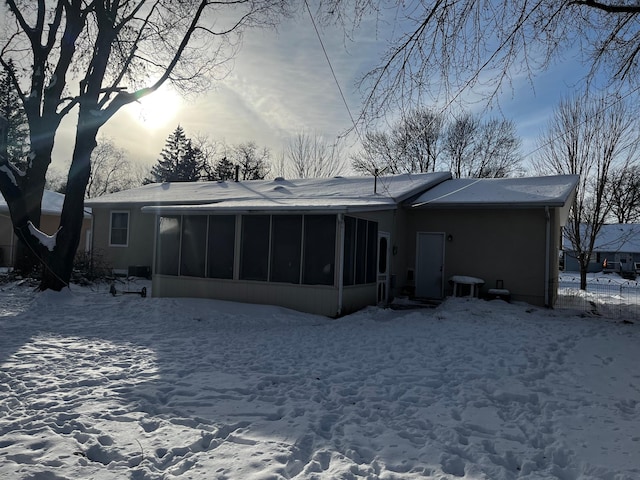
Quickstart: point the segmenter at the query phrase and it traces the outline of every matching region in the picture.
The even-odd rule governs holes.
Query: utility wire
[[[335,72],[316,23],[307,0],[304,0],[305,5],[317,37],[321,47],[335,83],[338,89],[339,93],[350,119],[357,136],[361,144],[364,145],[364,143],[356,122],[348,104]],[[389,196],[392,196],[389,191],[387,185],[381,181],[382,186]],[[374,174],[376,181],[378,177],[377,168]]]
[[[312,24],[328,65],[335,83],[337,87],[352,124],[360,143],[364,146],[363,139],[353,115],[347,102],[345,96],[338,80],[316,23],[308,3],[308,0],[304,0],[305,6],[309,15]],[[603,107],[598,113],[603,112],[640,90],[640,85],[625,94],[617,98],[612,102]],[[522,160],[530,158],[536,153],[549,145],[559,138],[561,134],[538,146],[534,149],[522,155]],[[438,110],[441,115],[461,96],[465,87],[463,87],[443,106]],[[584,120],[574,128],[579,128],[588,120]],[[371,99],[368,97],[367,105]],[[385,189],[389,193],[387,189],[383,182]]]
[[[362,139],[358,128],[342,89],[338,80],[324,44],[315,21],[307,0],[304,0],[305,5],[317,37],[321,47],[335,83],[338,89],[340,96],[347,111],[352,124],[359,139],[362,144]]]

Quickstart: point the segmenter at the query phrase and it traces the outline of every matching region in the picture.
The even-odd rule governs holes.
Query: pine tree
[[[12,59],[7,62],[7,68],[2,70],[0,74],[0,115],[4,117],[8,122],[7,150],[8,158],[15,166],[23,170],[26,165],[26,159],[29,152],[29,130],[26,115],[23,108],[22,103],[11,79],[12,74],[16,72]]]
[[[204,164],[204,160],[202,152],[198,147],[193,146],[191,138],[186,140],[184,155],[179,164],[179,167],[176,181],[185,181],[185,182],[201,180]]]
[[[179,124],[178,127],[170,134],[160,155],[161,157],[151,171],[151,178],[147,179],[147,183],[178,182],[190,182],[200,180],[203,166],[203,155],[199,148],[193,146],[191,139],[187,138],[182,127]]]
[[[235,177],[235,166],[226,156],[219,160],[216,164],[214,170],[214,175],[217,180],[233,180]]]

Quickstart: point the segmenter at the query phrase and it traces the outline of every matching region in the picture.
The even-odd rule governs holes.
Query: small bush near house
[[[92,252],[81,252],[77,253],[74,262],[74,267],[72,277],[72,281],[76,283],[83,284],[104,280],[111,276],[112,268],[101,251],[96,250]]]

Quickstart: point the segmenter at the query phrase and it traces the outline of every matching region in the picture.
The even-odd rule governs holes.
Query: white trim
[[[109,230],[109,247],[129,247],[130,223],[130,219],[131,215],[129,210],[110,210],[109,215],[110,219]],[[127,225],[126,240],[125,244],[116,244],[112,243],[112,233],[113,213],[127,213]]]
[[[391,249],[391,236],[390,232],[378,230],[376,266],[376,292],[377,304],[387,305],[390,297],[389,291],[390,285],[390,267],[391,257],[390,253]],[[381,255],[385,255],[386,270],[383,274],[379,271]],[[381,238],[387,239],[386,251],[382,252],[380,249]],[[379,299],[378,296],[380,284],[384,284],[384,298]]]

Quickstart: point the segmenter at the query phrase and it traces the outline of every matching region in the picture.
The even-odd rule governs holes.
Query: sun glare
[[[167,87],[163,87],[155,92],[128,106],[130,113],[135,120],[148,129],[156,129],[164,126],[174,120],[181,106],[180,98],[174,91]]]

